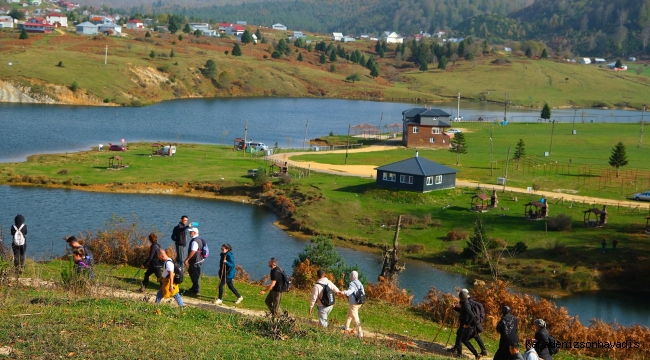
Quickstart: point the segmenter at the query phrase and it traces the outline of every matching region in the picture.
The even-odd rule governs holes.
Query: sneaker
[[[364,336],[362,332],[361,332],[357,335],[359,338],[363,338]]]
[[[223,303],[221,299],[217,299],[213,302],[215,303],[213,304],[220,305]]]
[[[145,291],[146,287],[143,285],[139,288],[138,292],[143,293]]]
[[[488,354],[487,350],[482,350],[480,354],[482,356],[488,356]]]
[[[236,301],[235,304],[239,304],[243,301],[243,297],[240,296]]]
[[[341,329],[345,331],[349,330],[344,324],[343,326],[342,324]]]
[[[455,352],[458,350],[454,347],[449,348],[445,349],[447,352]]]

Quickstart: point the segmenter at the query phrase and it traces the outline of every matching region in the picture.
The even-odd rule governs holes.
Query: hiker
[[[158,243],[158,239],[156,234],[152,233],[148,235],[148,239],[151,243],[148,257],[141,266],[142,269],[147,268],[147,270],[144,275],[139,292],[144,292],[148,285],[150,276],[155,273],[156,279],[162,278],[162,266],[158,259],[158,252],[161,248]]]
[[[232,246],[229,244],[223,244],[221,248],[220,261],[220,267],[219,271],[220,281],[218,289],[218,298],[213,302],[218,305],[222,304],[222,299],[225,283],[237,298],[234,304],[238,304],[243,301],[243,297],[239,293],[233,284],[233,280],[235,277],[236,272],[235,267],[234,257],[232,253]]]
[[[462,308],[463,300],[460,304],[454,304],[453,309],[459,313],[459,328],[457,329],[455,346],[446,350],[452,352],[456,351],[459,355],[462,351],[463,337],[470,335],[467,340],[468,344],[470,339],[474,338],[481,350],[481,356],[487,356],[488,354],[483,341],[479,334],[483,329],[482,325],[479,321],[479,314],[475,314],[473,310],[471,313],[474,318],[474,331],[465,330],[469,327],[463,327],[463,317]],[[460,299],[465,298],[468,305],[471,311],[473,299],[470,299],[469,290],[465,289],[461,289],[459,296]],[[467,347],[472,351],[473,347]]]
[[[363,338],[363,333],[358,313],[360,308],[363,304],[359,304],[357,300],[356,293],[360,290],[362,294],[365,294],[365,290],[362,283],[358,279],[358,271],[352,271],[350,275],[350,282],[348,290],[341,292],[341,294],[348,297],[348,301],[349,305],[345,325],[342,326],[343,330],[350,330],[350,325],[353,319],[355,325],[355,329],[359,338]]]
[[[469,299],[469,292],[464,288],[459,294],[460,304],[454,304],[453,309],[459,312],[459,320],[460,324],[457,333],[457,337],[455,349],[458,355],[462,355],[462,350],[460,343],[464,344],[470,351],[474,355],[475,359],[479,359],[480,356],[469,340],[476,337],[477,331],[476,327],[477,323],[476,315],[474,313],[471,307]]]
[[[549,334],[546,328],[546,322],[542,319],[536,319],[534,322],[536,332],[534,338],[534,348],[538,355],[540,359],[549,360],[553,360],[549,350],[549,346],[551,342]]]
[[[176,258],[176,263],[181,264],[183,263],[182,258],[186,244],[187,240],[186,230],[190,228],[188,224],[188,218],[186,215],[182,215],[179,224],[173,228],[171,238],[175,242]]]
[[[203,240],[199,236],[199,230],[195,227],[191,227],[189,231],[191,238],[189,244],[188,255],[184,262],[185,267],[188,271],[192,282],[192,287],[187,291],[191,294],[200,295],[200,283],[201,267],[203,260],[201,256],[200,250],[203,246]]]
[[[336,286],[336,285],[329,280],[321,268],[317,272],[318,279],[315,284],[312,290],[309,310],[309,314],[312,315],[314,305],[317,305],[319,322],[320,326],[325,328],[328,327],[328,317],[334,306],[334,294],[341,294],[341,291]],[[327,305],[323,304],[323,295],[328,295],[326,294],[331,294],[331,298],[326,297],[325,301],[328,302],[333,301]],[[325,294],[325,290],[326,287],[330,290]]]
[[[12,244],[12,248],[14,256],[14,265],[16,274],[21,274],[24,272],[25,262],[26,242],[27,228],[25,224],[25,217],[19,214],[15,217],[15,224],[11,228],[11,233],[13,240]]]
[[[525,343],[526,345],[526,351],[524,355],[524,360],[539,360],[539,357],[534,347],[535,343],[535,339],[527,339]]]
[[[66,240],[67,243],[74,252],[74,249],[80,248],[84,250],[85,256],[84,262],[87,265],[92,269],[94,265],[94,258],[91,252],[74,236],[69,236]]]
[[[496,327],[496,331],[500,334],[499,347],[492,360],[509,360],[511,357],[509,351],[509,345],[518,341],[517,318],[511,313],[511,309],[507,306],[502,306],[502,317]]]
[[[521,353],[519,351],[519,347],[518,343],[513,343],[509,345],[509,352],[511,355],[510,359],[515,360],[525,360]]]
[[[606,253],[606,239],[603,238],[601,242],[602,252],[603,254]]]
[[[172,259],[170,259],[165,251],[159,248],[158,253],[158,258],[163,264],[163,269],[161,287],[158,292],[155,299],[156,304],[160,303],[162,298],[168,298],[173,296],[180,307],[184,307],[184,303],[180,295],[178,285],[174,283],[174,275],[175,267]]]
[[[90,266],[86,264],[85,259],[86,254],[83,247],[79,247],[74,249],[73,249],[72,253],[73,261],[77,270],[77,274],[82,274],[82,272],[88,272],[89,278],[93,278],[92,273]]]
[[[282,270],[278,266],[278,260],[275,258],[270,258],[268,265],[271,268],[270,273],[270,278],[271,282],[264,290],[260,291],[260,295],[264,295],[267,291],[268,293],[265,302],[273,318],[277,317],[281,312],[280,306],[282,298],[282,291],[283,277]]]

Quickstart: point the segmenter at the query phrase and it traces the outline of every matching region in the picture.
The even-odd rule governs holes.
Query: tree
[[[642,73],[643,73],[644,70],[642,66],[640,66],[636,68],[636,71],[637,77]]]
[[[149,55],[150,58],[155,59],[156,55],[155,50],[151,50],[150,54]]]
[[[375,78],[379,76],[379,65],[375,63],[370,72],[370,76],[373,78]]]
[[[549,57],[548,53],[545,47],[542,51],[541,56],[541,58],[546,59]]]
[[[293,266],[294,268],[307,259],[314,265],[319,266],[325,271],[331,270],[331,269],[344,263],[344,261],[336,251],[330,239],[326,238],[325,236],[319,235],[310,239],[311,245],[307,245],[303,251],[298,254],[298,258],[294,259]]]
[[[466,141],[462,132],[458,133],[456,133],[450,143],[451,146],[449,151],[456,154],[456,165],[460,164],[459,163],[459,158],[460,154],[466,154],[467,150]]]
[[[76,81],[73,81],[70,87],[69,88],[72,92],[76,92],[78,89],[78,85]]]
[[[168,26],[168,30],[169,30],[171,34],[175,34],[179,29],[178,25],[174,22],[170,21]],[[183,40],[181,38],[182,35],[180,35],[179,38],[179,40]]]
[[[180,41],[184,40],[183,39],[183,35],[181,34],[179,34],[178,39]]]
[[[187,34],[191,32],[192,31],[190,27],[189,28],[189,23],[186,23],[182,31]]]
[[[196,29],[193,33],[194,36],[196,37],[200,37],[204,34],[203,33],[200,29]]]
[[[204,67],[200,69],[201,73],[208,78],[213,78],[216,76],[217,72],[217,68],[216,64],[213,60],[209,59],[210,60],[207,60]]]
[[[19,36],[19,39],[24,40],[28,39],[29,37],[29,36],[25,29],[23,28]]]
[[[312,52],[313,50],[312,44],[310,43],[307,48],[308,52]]]
[[[354,83],[355,82],[360,80],[360,76],[356,73],[355,73],[351,75],[350,74],[347,78],[346,76],[346,81],[350,81]]]
[[[278,51],[273,51],[271,57],[275,59],[277,59],[281,58],[282,54]]]
[[[444,70],[445,70],[448,62],[447,58],[443,55],[440,59],[438,64],[438,68]]]
[[[327,58],[324,52],[322,53],[321,54],[321,55],[319,59],[319,63],[321,64],[325,64],[327,60]]]
[[[461,41],[459,44],[457,51],[458,56],[461,57],[465,56],[466,50],[465,41]]]
[[[619,169],[620,167],[628,165],[628,162],[626,152],[626,147],[622,142],[618,142],[618,143],[612,150],[612,154],[609,159],[609,163],[611,166],[616,168],[616,177],[619,178]]]
[[[304,60],[302,53],[299,53],[298,58],[297,56],[297,60],[303,62],[301,61],[305,61]]]
[[[519,160],[523,157],[524,157],[526,153],[525,150],[525,145],[523,139],[519,139],[518,143],[517,143],[513,157],[514,158],[512,159],[517,161],[517,169],[518,171]]]
[[[337,55],[336,51],[332,50],[330,54],[329,59],[332,63],[333,62],[337,61]]]
[[[614,67],[617,68],[622,68],[622,63],[620,59],[617,59],[617,60]]]
[[[541,112],[540,117],[541,118],[547,121],[551,118],[551,110],[548,104],[546,102]]]
[[[420,71],[424,71],[423,72],[428,70],[428,61],[427,63],[426,59],[420,59],[419,64],[420,62],[419,69]]]
[[[490,49],[489,51],[489,46],[487,41],[486,39],[483,43],[482,50],[482,52],[484,55],[489,53]]]
[[[151,37],[151,34],[148,30],[145,35],[145,37]]]
[[[235,43],[235,44],[231,52],[232,55],[235,56],[242,56],[242,52],[240,47],[239,44],[240,43]]]
[[[256,29],[255,35],[258,40],[261,40],[262,38],[262,37],[261,33],[259,29],[260,28]]]
[[[244,44],[252,43],[253,42],[253,38],[251,34],[248,30],[245,30],[241,37],[241,42]]]
[[[169,57],[172,58],[175,56],[174,49],[172,48],[170,52]]]
[[[533,50],[529,47],[528,47],[525,52],[525,56],[529,58],[531,58],[533,54],[532,51]]]
[[[16,8],[14,8],[6,14],[16,20],[25,20],[26,17],[24,12],[20,11]]]

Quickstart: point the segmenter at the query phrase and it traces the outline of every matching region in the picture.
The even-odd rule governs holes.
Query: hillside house
[[[635,62],[637,61],[636,57],[630,57],[629,56],[628,61]]]
[[[370,36],[367,34],[363,34],[359,36],[359,39],[364,40],[369,40]]]
[[[432,36],[431,34],[425,31],[421,31],[420,34],[422,37],[423,38],[431,38]]]
[[[245,29],[243,26],[239,25],[234,25],[232,26],[226,30],[226,33],[229,35],[239,36],[243,34],[245,30]]]
[[[603,58],[594,58],[594,62],[597,64],[605,64],[606,62],[607,61]]]
[[[155,29],[156,31],[162,33],[168,33],[169,31],[168,25],[159,25],[155,27]]]
[[[210,25],[207,23],[189,23],[188,25],[192,32],[199,30],[203,32],[205,34],[206,31],[210,30]]]
[[[54,12],[47,15],[46,16],[46,21],[50,24],[57,28],[67,28],[68,26],[67,16],[63,14]]]
[[[202,31],[204,36],[212,37],[216,37],[220,35],[219,34],[217,30],[212,29],[208,30]]]
[[[107,35],[112,36],[121,36],[122,34],[122,27],[119,25],[113,23],[109,23],[107,24],[102,24],[98,25],[98,31]]]
[[[423,37],[419,34],[414,34],[413,37],[415,41],[419,42],[422,38]]]
[[[236,25],[247,26],[247,22],[245,21],[236,21]]]
[[[231,23],[223,22],[218,24],[218,30],[220,33],[227,32],[225,31],[234,25]]]
[[[341,38],[341,42],[345,42],[345,43],[349,42],[353,42],[355,41],[354,37],[348,36],[344,36]]]
[[[144,27],[144,23],[140,20],[135,19],[133,20],[129,20],[126,24],[126,28],[129,29],[143,29]]]
[[[616,62],[613,62],[606,65],[609,69],[613,70],[622,71],[627,71],[628,68],[627,65],[623,64],[621,64],[621,67],[616,68]]]
[[[456,179],[457,170],[437,163],[419,156],[417,151],[415,157],[376,168],[377,172],[376,183],[377,186],[387,187],[396,189],[413,191],[423,193],[431,191],[454,188]]]
[[[287,29],[288,28],[284,25],[279,23],[272,25],[272,29],[277,30],[286,31]]]
[[[94,35],[98,34],[98,25],[94,24],[90,22],[83,22],[83,23],[76,25],[76,33],[79,35]]]
[[[385,31],[382,35],[381,39],[388,44],[391,43],[403,43],[403,37],[394,32],[392,32]]]
[[[50,24],[43,18],[31,18],[24,23],[18,25],[18,29],[25,29],[26,32],[37,33],[52,33],[54,29],[54,26]]]
[[[407,147],[449,148],[453,134],[446,134],[444,129],[452,126],[449,124],[451,115],[440,109],[413,108],[402,112],[403,116],[403,129],[402,142]]]
[[[335,32],[333,33],[332,34],[332,40],[335,41],[341,41],[343,34],[339,32]]]
[[[446,31],[442,30],[437,30],[433,35],[434,38],[443,38],[447,36]]]
[[[306,38],[306,35],[301,31],[293,31],[293,36],[291,38],[294,40],[301,38],[302,39]]]
[[[590,58],[582,58],[580,61],[581,64],[591,64],[591,62]]]
[[[114,22],[113,19],[105,16],[93,16],[87,21],[96,25],[107,24],[111,24]]]
[[[14,20],[12,17],[8,16],[0,16],[0,29],[3,28],[13,28],[14,24]]]

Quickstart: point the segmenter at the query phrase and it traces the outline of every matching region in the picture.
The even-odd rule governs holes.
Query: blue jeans
[[[180,307],[184,307],[184,303],[180,295],[180,293],[177,293],[174,297],[177,303]],[[162,288],[157,292],[156,299],[156,304],[160,303],[161,300],[163,296],[162,293]]]

